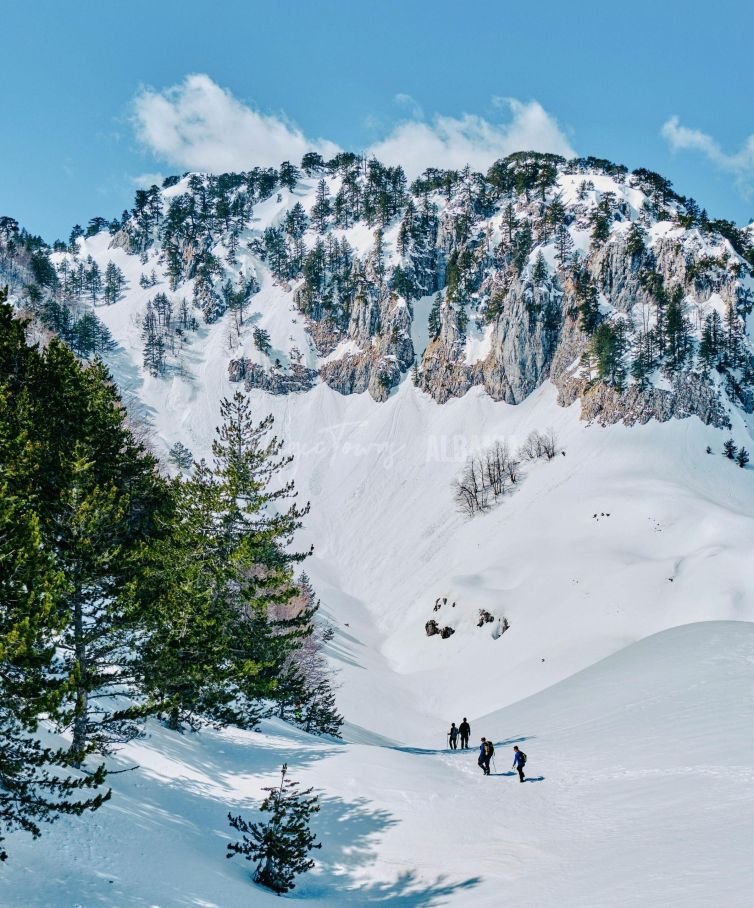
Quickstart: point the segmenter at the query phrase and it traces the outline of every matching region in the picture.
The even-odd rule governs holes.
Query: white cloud
[[[517,151],[530,151],[551,152],[573,158],[575,152],[554,118],[536,101],[524,102],[509,98],[502,101],[510,111],[510,119],[504,123],[494,123],[478,115],[464,114],[459,117],[437,116],[430,121],[414,119],[399,124],[390,135],[370,148],[370,152],[385,163],[402,165],[411,179],[430,166],[458,169],[469,163],[474,170],[485,170],[497,159]]]
[[[163,181],[165,178],[163,174],[159,172],[146,172],[131,178],[131,182],[136,188],[143,189],[149,189],[153,185],[161,186]]]
[[[253,166],[277,166],[284,160],[298,161],[306,151],[315,150],[330,158],[339,149],[333,142],[308,139],[299,129],[280,118],[260,113],[241,102],[205,74],[189,75],[179,84],[160,91],[149,88],[141,89],[133,103],[133,120],[138,140],[157,157],[179,168],[220,173],[248,169]]]
[[[712,136],[700,130],[683,126],[677,116],[672,116],[662,125],[661,134],[673,151],[693,150],[701,153],[717,166],[734,175],[739,186],[746,195],[750,196],[754,190],[754,134],[749,136],[739,152],[732,154],[726,153]]]
[[[409,116],[415,119],[423,119],[424,113],[419,103],[410,94],[404,93],[397,93],[394,97],[394,102],[407,110]]]
[[[205,74],[188,75],[181,83],[162,90],[143,88],[133,101],[133,121],[138,141],[159,159],[179,169],[219,172],[247,169],[252,166],[277,166],[284,160],[298,161],[306,151],[315,150],[329,158],[340,149],[335,143],[324,139],[310,140],[296,126],[280,117],[260,113],[240,101]],[[495,160],[513,152],[530,150],[554,152],[569,157],[575,155],[571,145],[553,117],[536,101],[522,102],[515,99],[494,99],[495,104],[507,107],[509,116],[506,122],[494,122],[473,114],[425,118],[417,102],[408,94],[399,94],[393,100],[407,110],[409,116],[367,151],[388,164],[401,164],[411,179],[430,166],[459,169],[469,163],[474,169],[484,170]]]

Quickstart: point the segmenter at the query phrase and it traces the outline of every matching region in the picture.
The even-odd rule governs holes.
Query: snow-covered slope
[[[742,470],[721,455],[723,440],[731,434],[738,444],[752,447],[743,412],[731,407],[732,432],[705,427],[696,418],[637,426],[588,427],[579,418],[578,407],[561,408],[549,382],[517,406],[492,401],[480,388],[440,406],[416,388],[408,376],[386,402],[377,403],[367,394],[342,396],[322,383],[305,394],[274,396],[251,390],[260,417],[271,411],[294,459],[292,474],[303,499],[312,501],[304,538],[316,547],[308,568],[327,612],[341,632],[337,646],[345,681],[340,700],[347,715],[357,722],[378,670],[388,673],[383,695],[401,700],[388,718],[374,718],[371,730],[407,741],[460,710],[480,714],[541,689],[621,647],[665,627],[706,619],[754,619],[754,597],[749,580],[748,553],[754,534],[754,485],[751,468]],[[198,456],[208,455],[221,398],[238,389],[226,376],[223,322],[194,340],[190,374],[155,378],[139,370],[140,341],[133,333],[129,302],[99,310],[123,348],[111,358],[116,377],[151,426],[154,446],[164,455],[179,440]],[[526,466],[519,488],[490,513],[468,520],[455,509],[451,486],[470,452],[503,439],[515,450],[532,429],[554,428],[564,455]],[[494,624],[476,628],[480,608],[510,622],[510,631],[493,640]],[[434,617],[458,631],[449,640],[425,637],[424,623]],[[462,680],[473,667],[479,682],[474,704],[467,704]],[[437,614],[432,610],[437,597],[448,599]]]
[[[232,733],[176,736],[152,726],[150,736],[122,753],[123,767],[137,763],[140,769],[114,777],[115,798],[86,822],[62,821],[38,844],[21,844],[0,881],[0,901],[9,908],[63,906],[200,906],[218,908],[281,904],[276,897],[249,885],[243,865],[224,860],[227,809],[251,812],[261,789],[284,759],[295,765],[297,777],[325,792],[317,825],[324,843],[316,870],[302,878],[293,896],[313,905],[498,905],[510,903],[586,908],[656,906],[749,905],[753,881],[750,847],[754,833],[753,704],[754,624],[737,622],[705,622],[668,630],[637,643],[533,697],[472,722],[472,742],[484,733],[496,742],[495,773],[486,779],[476,766],[474,751],[449,753],[434,746],[398,746],[383,742],[336,744],[313,741],[272,722],[259,734]],[[513,742],[528,752],[527,782],[521,785],[510,767]],[[386,710],[378,697],[372,697],[365,720]],[[471,674],[465,688],[470,699],[477,685]]]

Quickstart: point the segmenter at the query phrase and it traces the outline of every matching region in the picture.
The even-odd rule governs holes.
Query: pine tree
[[[269,332],[264,329],[255,326],[253,333],[253,339],[255,347],[262,353],[269,355],[271,351],[271,344]]]
[[[656,354],[654,333],[651,329],[647,331],[641,331],[636,337],[633,350],[633,359],[631,365],[631,376],[642,391],[647,387],[649,377],[656,366]]]
[[[748,453],[745,448],[741,447],[738,452],[736,458],[736,462],[740,468],[744,468],[748,463],[750,458]]]
[[[627,347],[625,326],[622,320],[614,323],[604,322],[597,327],[594,333],[591,344],[591,351],[597,371],[599,379],[621,390],[625,381],[626,371],[624,358]]]
[[[548,277],[548,268],[541,250],[539,250],[532,273],[532,279],[535,286],[542,286],[546,281]]]
[[[62,685],[48,684],[53,668],[56,635],[61,627],[57,608],[65,591],[65,578],[55,567],[53,558],[42,542],[38,520],[19,499],[13,496],[7,481],[0,485],[0,638],[0,738],[0,861],[7,858],[2,833],[20,829],[37,838],[41,833],[40,824],[53,821],[61,814],[79,815],[87,810],[96,810],[110,795],[110,791],[95,793],[105,780],[104,766],[97,767],[91,774],[71,775],[69,759],[64,751],[44,748],[34,734],[41,715],[56,717],[62,698]]]
[[[248,860],[257,862],[253,877],[254,881],[280,894],[295,889],[294,878],[314,867],[314,862],[309,856],[310,852],[321,847],[309,827],[310,817],[320,810],[317,796],[312,796],[312,787],[298,792],[298,784],[289,778],[287,764],[282,765],[280,786],[263,788],[268,794],[261,806],[262,812],[271,814],[267,822],[249,823],[240,816],[228,815],[230,825],[243,835],[241,841],[228,844],[226,858],[241,855]]]
[[[288,603],[273,610],[274,616],[279,619],[295,616],[306,623],[306,633],[288,657],[280,677],[276,694],[276,712],[280,718],[292,720],[311,733],[338,736],[344,719],[337,710],[332,682],[332,673],[322,648],[332,639],[334,632],[332,627],[317,620],[319,605],[307,574],[302,574],[297,583],[298,595]]]
[[[102,290],[102,277],[98,264],[90,258],[89,266],[86,270],[85,275],[85,286],[90,295],[91,302],[95,304]]]
[[[599,297],[598,292],[589,273],[586,268],[579,268],[574,276],[575,290],[578,311],[580,315],[580,324],[581,330],[589,334],[593,333],[599,322],[600,318]]]
[[[57,719],[70,681],[57,670],[57,645],[66,624],[65,603],[70,584],[55,552],[56,537],[45,534],[48,509],[56,506],[55,495],[50,496],[48,466],[56,435],[48,435],[49,423],[57,413],[46,395],[50,380],[40,351],[25,344],[24,324],[15,319],[0,290],[0,742],[0,860],[7,859],[2,833],[18,829],[28,831],[35,839],[41,832],[40,824],[52,821],[61,814],[78,814],[98,808],[110,794],[96,792],[106,778],[103,766],[85,775],[71,775],[67,753],[44,748],[34,734],[41,716]]]
[[[171,447],[169,454],[170,461],[180,470],[186,470],[190,469],[193,463],[193,455],[190,449],[185,446],[182,442],[178,441]]]
[[[158,534],[159,517],[165,502],[164,487],[156,471],[156,462],[127,429],[125,413],[105,367],[96,361],[84,369],[62,345],[52,342],[45,352],[49,398],[56,415],[48,420],[49,458],[44,479],[49,485],[49,499],[42,527],[54,542],[58,567],[64,571],[68,588],[63,603],[64,622],[56,655],[57,672],[71,680],[57,720],[61,728],[72,731],[71,752],[76,763],[91,749],[106,752],[112,744],[127,740],[138,733],[138,723],[144,711],[139,704],[117,708],[117,697],[133,692],[132,651],[142,629],[137,608],[139,593],[138,582],[144,545]]]
[[[627,251],[633,260],[641,257],[646,250],[645,239],[645,232],[638,223],[634,222],[629,229],[626,246]]]
[[[691,329],[688,320],[683,313],[683,290],[679,286],[670,296],[665,315],[664,328],[666,341],[665,346],[665,359],[668,370],[675,373],[682,368],[691,351],[690,340]]]
[[[298,169],[294,165],[287,161],[285,161],[280,165],[279,176],[281,185],[291,191],[295,189],[300,173]]]
[[[435,295],[429,315],[429,335],[431,340],[437,339],[440,334],[442,325],[441,318],[441,304],[442,300],[440,292]]]
[[[723,447],[723,455],[728,458],[732,460],[736,458],[737,452],[737,448],[732,437],[724,442]]]
[[[503,213],[503,225],[507,235],[508,245],[511,245],[513,241],[513,235],[518,226],[518,220],[516,217],[514,207],[512,203],[508,203]]]
[[[725,354],[726,364],[734,368],[738,367],[742,362],[743,330],[742,325],[735,308],[732,302],[729,302],[726,310],[725,321]]]
[[[573,255],[574,243],[567,226],[562,222],[557,228],[555,234],[555,257],[561,268],[566,268],[570,261]]]
[[[593,244],[598,246],[604,243],[610,237],[610,221],[608,216],[603,212],[598,210],[593,213],[592,218],[592,230],[591,239]]]
[[[103,290],[103,294],[106,304],[110,305],[117,302],[125,284],[124,274],[111,260],[106,266],[105,275],[105,280]]]
[[[311,213],[313,223],[316,229],[320,234],[324,234],[327,230],[329,219],[331,212],[331,204],[329,198],[330,192],[325,180],[321,179],[318,184],[316,192],[315,203]]]
[[[165,368],[165,346],[164,335],[159,323],[152,301],[148,301],[142,325],[142,336],[144,341],[143,356],[144,368],[155,377],[161,374]]]
[[[309,220],[305,210],[299,201],[286,213],[285,226],[286,233],[294,239],[300,239],[304,234],[308,226]]]
[[[276,619],[271,610],[289,602],[297,594],[291,568],[309,554],[291,551],[291,541],[308,509],[285,503],[295,496],[293,482],[277,484],[276,477],[292,460],[281,455],[282,441],[269,435],[273,422],[270,416],[255,424],[248,401],[241,392],[221,404],[222,423],[213,446],[213,467],[202,462],[195,464],[191,479],[174,484],[176,515],[169,538],[154,550],[152,567],[142,573],[142,589],[152,604],[155,630],[140,648],[139,678],[143,691],[156,702],[171,728],[212,722],[253,727],[274,698],[277,681],[288,656],[310,629],[308,614]]]
[[[705,317],[699,349],[699,356],[704,363],[710,366],[718,361],[725,344],[725,340],[722,321],[718,312],[714,310]]]

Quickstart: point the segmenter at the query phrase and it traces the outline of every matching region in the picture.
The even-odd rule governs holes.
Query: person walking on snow
[[[478,762],[478,764],[483,771],[484,775],[490,775],[490,761],[494,753],[494,747],[491,741],[489,741],[484,737],[482,737],[480,747]]]
[[[521,784],[525,781],[524,768],[527,759],[527,755],[523,751],[519,750],[518,746],[514,745],[514,756],[512,769],[516,769],[518,773]]]
[[[465,716],[459,727],[460,742],[461,749],[468,749],[468,745],[470,734],[470,726]]]
[[[454,722],[452,722],[450,730],[448,734],[450,749],[457,749],[457,739],[459,731]]]

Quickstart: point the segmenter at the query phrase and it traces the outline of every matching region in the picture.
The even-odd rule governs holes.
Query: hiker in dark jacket
[[[478,761],[478,765],[482,768],[484,775],[490,775],[490,761],[494,753],[494,747],[491,741],[487,741],[486,737],[482,737],[481,741]]]
[[[459,732],[458,728],[456,727],[455,723],[452,723],[448,735],[450,747],[452,749],[457,749],[457,739]]]
[[[526,754],[518,748],[518,746],[514,745],[514,755],[512,768],[518,770],[519,780],[523,783],[525,779],[524,772],[524,768],[527,758]]]
[[[461,749],[468,749],[468,745],[470,734],[470,726],[465,716],[459,727],[460,742]]]

